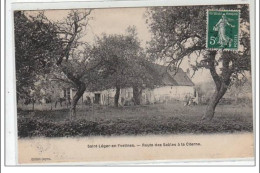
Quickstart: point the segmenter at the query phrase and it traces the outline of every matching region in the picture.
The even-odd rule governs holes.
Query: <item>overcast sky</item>
[[[87,42],[92,43],[94,42],[96,36],[101,36],[102,33],[109,34],[124,34],[128,26],[136,26],[138,34],[138,38],[140,39],[142,47],[146,47],[146,42],[151,39],[151,34],[149,30],[148,26],[145,21],[146,19],[144,15],[147,8],[116,8],[112,9],[96,9],[92,11],[90,17],[94,18],[89,22],[90,26],[87,30],[87,34],[84,38]],[[44,13],[49,19],[54,21],[61,20],[66,17],[68,10],[49,10]],[[205,81],[210,81],[211,79],[210,75],[208,70],[199,70],[192,80],[195,83],[199,83]],[[181,67],[185,72],[189,66],[187,61],[183,61]],[[34,14],[31,11],[30,14]]]

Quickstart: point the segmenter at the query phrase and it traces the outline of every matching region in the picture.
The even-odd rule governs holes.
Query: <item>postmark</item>
[[[239,25],[240,11],[238,10],[208,10],[207,13],[207,45],[206,43],[207,49],[211,49],[215,50],[219,49],[233,51],[237,51],[239,47]]]

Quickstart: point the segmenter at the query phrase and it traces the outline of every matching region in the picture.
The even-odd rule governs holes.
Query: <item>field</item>
[[[252,107],[248,105],[218,105],[214,119],[210,122],[205,122],[201,120],[201,118],[206,108],[206,105],[184,106],[182,102],[175,101],[165,104],[145,105],[141,106],[119,107],[119,108],[97,105],[91,106],[79,105],[77,109],[77,117],[73,120],[69,120],[69,109],[65,108],[60,108],[53,110],[38,110],[33,110],[35,111],[18,109],[18,133],[19,137],[29,137],[38,136],[53,137],[76,136],[96,136],[103,135],[107,136],[120,135],[135,135],[158,134],[168,134],[191,133],[197,134],[206,133],[223,133],[246,132],[253,132],[253,122]]]

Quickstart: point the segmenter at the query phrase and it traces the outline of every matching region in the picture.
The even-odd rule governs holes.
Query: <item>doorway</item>
[[[102,94],[98,93],[95,93],[94,103],[97,104],[101,103],[100,102],[100,95]]]

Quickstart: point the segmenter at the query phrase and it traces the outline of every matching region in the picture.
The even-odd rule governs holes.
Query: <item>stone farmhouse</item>
[[[178,69],[177,73],[167,70],[167,66],[158,65],[153,63],[153,68],[159,76],[161,80],[160,81],[160,85],[156,86],[153,88],[144,88],[142,91],[141,104],[150,104],[166,102],[170,100],[175,100],[184,101],[188,98],[194,98],[195,102],[198,100],[198,95],[195,89],[195,85],[191,80],[188,74],[180,68]],[[116,92],[115,88],[110,88],[112,89],[108,89],[100,91],[96,91],[92,92],[86,91],[85,92],[79,102],[85,103],[88,99],[92,103],[103,105],[114,105],[114,97]],[[134,104],[131,101],[133,97],[133,88],[121,88],[120,91],[119,105],[123,106],[128,105]],[[72,99],[76,92],[76,89],[69,88],[64,91],[64,96]]]

